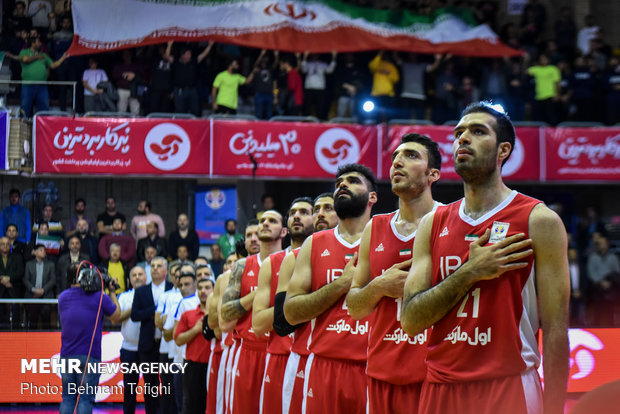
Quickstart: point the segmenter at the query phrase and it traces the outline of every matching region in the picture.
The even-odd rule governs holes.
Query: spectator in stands
[[[320,120],[326,120],[329,108],[327,101],[326,91],[327,83],[326,75],[334,72],[336,65],[337,51],[332,51],[330,64],[321,61],[318,54],[311,54],[306,51],[301,62],[301,72],[305,74],[304,89],[304,102],[305,108],[304,113],[307,115],[315,114]]]
[[[335,75],[335,82],[339,89],[339,94],[337,104],[337,108],[336,117],[355,117],[357,113],[357,108],[358,100],[364,92],[366,81],[365,71],[362,71],[356,64],[355,59],[355,55],[351,53],[347,53],[344,57],[344,64],[337,67]]]
[[[301,109],[303,105],[304,99],[302,78],[297,69],[293,66],[291,58],[284,58],[280,60],[280,68],[282,72],[286,73],[286,89],[278,96],[279,104],[284,111],[285,115],[292,115],[296,116],[301,115]]]
[[[524,120],[525,107],[527,95],[527,87],[528,83],[525,75],[522,69],[522,64],[519,59],[513,59],[508,62],[506,73],[506,88],[507,92],[506,97],[506,108],[512,121],[520,121]]]
[[[582,272],[577,250],[574,248],[569,248],[568,253],[570,278],[571,280],[571,295],[570,304],[571,326],[583,326],[586,320],[585,315],[586,310],[583,298],[584,285],[585,285],[583,278],[584,276],[584,272]]]
[[[127,290],[130,285],[129,280],[129,268],[126,262],[121,261],[122,250],[120,244],[112,243],[109,249],[109,258],[102,262],[102,268],[106,270],[109,275],[118,282],[120,288],[116,290],[117,295]]]
[[[12,34],[17,32],[26,31],[30,31],[32,24],[32,19],[26,15],[26,3],[22,1],[15,2],[14,10],[12,15],[7,17],[6,23],[6,27],[4,33]]]
[[[101,260],[106,262],[110,257],[110,248],[112,244],[116,244],[120,246],[121,250],[121,261],[131,267],[135,261],[136,247],[136,241],[132,236],[123,232],[123,219],[120,217],[116,217],[113,222],[112,228],[113,232],[110,234],[103,236],[99,242],[98,247],[98,253]]]
[[[35,258],[35,249],[38,244],[44,244],[46,247],[46,259],[56,264],[60,256],[60,252],[64,246],[64,240],[58,236],[54,236],[50,237],[48,223],[43,221],[44,222],[39,223],[36,234],[34,234],[28,245],[24,248],[24,261],[28,261]],[[54,240],[57,243],[53,243]]]
[[[159,233],[159,237],[164,238],[166,234],[164,224],[162,218],[157,214],[151,212],[152,206],[151,202],[147,200],[141,200],[138,204],[137,209],[138,215],[134,216],[131,221],[130,230],[131,235],[135,240],[139,240],[147,236],[146,226],[151,222],[156,222],[158,225]]]
[[[613,309],[617,294],[617,288],[620,282],[620,262],[617,256],[609,250],[609,244],[607,238],[601,236],[596,243],[597,250],[588,255],[587,262],[587,275],[594,288],[592,294],[593,311],[599,325],[608,326],[612,324],[614,314]]]
[[[561,73],[558,67],[550,64],[547,55],[541,54],[539,58],[539,64],[528,68],[527,73],[534,78],[535,86],[535,100],[533,110],[533,120],[547,122],[552,125],[556,125],[558,119],[557,104],[560,94],[560,87]]]
[[[480,84],[480,97],[484,100],[488,100],[497,103],[507,104],[506,100],[507,90],[506,70],[504,62],[498,58],[492,61],[490,66],[485,66],[482,70],[482,76]]]
[[[456,119],[458,108],[458,91],[460,82],[458,77],[455,72],[455,65],[450,56],[447,56],[439,68],[435,82],[435,92],[433,108],[433,122],[440,125],[447,121]]]
[[[231,114],[236,114],[238,106],[238,90],[239,86],[251,83],[255,75],[258,71],[258,67],[255,65],[251,73],[246,77],[238,73],[239,69],[239,62],[235,57],[228,65],[226,70],[219,73],[214,79],[212,91],[212,104],[214,113]],[[264,56],[265,50],[263,50],[259,60]]]
[[[123,231],[127,230],[126,229],[126,220],[124,215],[116,210],[115,198],[112,196],[108,196],[106,199],[105,211],[97,216],[97,227],[100,238],[104,235],[113,233],[112,227],[114,218],[119,217],[124,221]]]
[[[383,53],[383,51],[380,51],[370,62],[368,66],[373,78],[371,94],[375,101],[376,106],[382,111],[394,107],[395,87],[400,78],[398,70],[390,58]]]
[[[27,245],[21,241],[17,240],[18,232],[18,227],[14,224],[9,224],[6,229],[5,236],[9,239],[10,245],[10,249],[11,253],[20,254],[24,259],[26,256],[26,251]]]
[[[145,261],[145,251],[148,246],[156,248],[156,256],[167,257],[168,253],[167,252],[166,243],[165,239],[158,235],[158,226],[157,222],[153,221],[147,224],[147,236],[141,239],[139,239],[136,252],[137,258],[139,262]]]
[[[577,35],[577,46],[582,55],[589,55],[591,48],[591,40],[595,38],[599,28],[595,23],[593,14],[589,14],[584,17],[584,26],[579,31]]]
[[[21,193],[18,189],[12,188],[9,192],[9,199],[10,205],[4,208],[0,213],[0,228],[5,230],[9,224],[16,224],[19,233],[17,239],[22,242],[25,243],[29,241],[31,237],[31,222],[29,210],[20,204]]]
[[[60,59],[68,50],[73,40],[73,29],[70,14],[62,16],[59,30],[53,33],[51,42],[52,48],[52,58],[56,60]],[[77,81],[79,77],[77,60],[73,58],[67,58],[55,71],[56,81]],[[69,91],[69,85],[58,85],[58,96],[60,111],[67,111],[67,94]]]
[[[538,52],[538,46],[541,40],[541,30],[539,25],[537,22],[537,17],[534,10],[523,11],[520,29],[520,42],[521,48],[529,54],[535,56]]]
[[[84,112],[99,111],[103,111],[104,107],[101,96],[102,96],[105,90],[99,86],[100,82],[107,82],[108,78],[104,70],[98,68],[98,62],[96,58],[90,57],[88,61],[89,68],[85,70],[82,76],[82,81],[84,88]]]
[[[47,38],[47,33],[50,28],[50,23],[55,24],[53,16],[49,16],[52,12],[52,6],[48,0],[30,0],[30,4],[28,6],[28,14],[32,20],[32,27],[37,29],[42,34],[44,38]]]
[[[41,52],[42,41],[38,36],[28,40],[29,49],[24,49],[20,52],[19,57],[22,67],[22,81],[29,81],[46,82],[48,74],[48,68],[54,69],[60,66],[66,58],[66,54],[62,55],[58,60],[54,61],[46,54]],[[47,85],[43,84],[22,84],[21,101],[21,108],[27,117],[31,116],[32,109],[34,103],[38,111],[45,111],[49,109],[49,98]]]
[[[32,232],[37,232],[38,228],[40,222],[47,222],[49,230],[49,235],[52,236],[62,238],[64,234],[62,223],[61,221],[53,219],[54,207],[50,204],[45,204],[42,210],[40,218],[37,221],[32,227]]]
[[[555,40],[556,40],[559,51],[564,54],[569,61],[573,61],[575,54],[577,31],[577,29],[571,8],[567,6],[560,8],[560,12],[556,20],[554,28]]]
[[[172,259],[177,259],[176,253],[178,246],[183,245],[187,247],[189,255],[189,259],[193,260],[198,257],[198,255],[200,244],[197,232],[189,226],[189,217],[183,213],[177,217],[177,230],[170,233],[168,240],[168,245]]]
[[[238,257],[236,252],[232,252],[234,253],[231,253],[227,256],[222,269],[222,273],[227,271],[231,269],[233,265],[239,257]]]
[[[401,75],[402,81],[402,86],[400,96],[400,100],[407,109],[409,113],[404,117],[408,118],[411,117],[414,119],[425,119],[426,113],[426,100],[427,98],[425,89],[427,73],[432,72],[437,66],[441,60],[442,54],[436,54],[433,63],[423,62],[419,61],[419,56],[414,53],[408,53],[404,54],[404,59],[399,55],[394,53],[395,62]]]
[[[586,58],[579,56],[575,59],[572,75],[569,78],[568,92],[571,104],[575,109],[575,119],[582,121],[593,121],[595,108],[593,106],[593,99],[596,82],[594,74],[592,70],[592,61],[590,57]]]
[[[480,101],[480,93],[472,78],[468,76],[466,76],[461,79],[461,82],[458,91],[458,112],[460,112],[471,103],[478,102]]]
[[[609,62],[609,66],[603,80],[603,89],[606,94],[606,121],[608,125],[613,125],[620,122],[620,111],[617,110],[620,108],[620,60],[616,57],[612,57]]]
[[[219,244],[216,243],[211,245],[211,260],[209,260],[209,264],[211,267],[214,276],[217,277],[222,274],[224,265],[224,257],[222,254],[222,249]]]
[[[166,56],[166,45],[161,44],[157,46],[157,56],[154,57],[151,64],[150,84],[148,89],[149,107],[150,112],[170,112],[170,99],[172,91],[172,66],[171,62]]]
[[[83,261],[89,261],[90,257],[81,251],[81,244],[80,239],[77,235],[69,238],[67,243],[69,251],[65,254],[61,255],[56,266],[56,296],[69,287],[67,280],[67,271],[72,264],[78,264]]]
[[[243,236],[237,233],[236,230],[237,222],[233,219],[228,219],[225,223],[225,234],[222,234],[217,240],[217,244],[221,247],[222,253],[224,256],[228,257],[230,254],[235,252],[235,246],[237,241],[243,238]]]
[[[81,247],[81,251],[89,256],[92,263],[97,264],[99,263],[98,250],[98,240],[93,236],[89,232],[88,222],[82,219],[77,221],[77,231],[76,236],[80,239]]]
[[[34,259],[27,262],[25,266],[25,271],[23,280],[26,298],[54,298],[56,279],[55,267],[54,263],[46,259],[46,247],[42,244],[36,244],[34,251]],[[50,320],[51,306],[48,304],[29,304],[26,308],[28,312],[28,329],[36,328],[40,318],[41,320],[42,329],[50,329]]]
[[[132,115],[137,116],[140,114],[140,102],[138,99],[138,93],[137,89],[139,85],[144,83],[144,74],[141,66],[133,62],[132,50],[126,49],[122,53],[123,62],[114,66],[112,76],[117,88],[118,96],[117,108],[118,112],[127,112],[128,106]]]
[[[156,257],[157,251],[155,247],[149,246],[145,249],[144,257],[145,255],[145,260],[136,264],[144,269],[147,276],[147,284],[151,282],[151,263],[152,259]]]
[[[265,54],[266,50],[262,50],[258,60],[258,71],[253,80],[253,86],[255,91],[254,100],[256,117],[260,119],[270,119],[273,114],[274,96],[277,89],[276,81],[273,73],[274,69],[270,64],[269,60]]]
[[[0,237],[0,298],[20,298],[23,294],[23,283],[24,267],[23,260],[19,255],[11,253],[9,240],[5,237]],[[0,324],[7,326],[10,320],[14,328],[18,325],[20,319],[19,308],[18,304],[2,305],[2,310],[0,313]]]
[[[74,213],[69,219],[66,224],[66,230],[65,237],[68,238],[74,235],[77,231],[76,227],[78,220],[82,219],[86,220],[93,235],[93,232],[97,227],[93,218],[86,214],[85,210],[86,206],[86,202],[83,198],[79,198],[75,200],[74,207]]]
[[[172,49],[173,41],[169,41],[165,53],[165,57],[172,65],[172,84],[174,96],[174,111],[177,113],[191,113],[197,116],[201,116],[201,110],[199,96],[197,88],[198,80],[198,64],[202,62],[210,52],[214,44],[213,42],[209,42],[205,49],[198,55],[196,59],[192,59],[192,52],[191,48],[187,47],[182,48],[179,58],[175,60],[172,54]]]

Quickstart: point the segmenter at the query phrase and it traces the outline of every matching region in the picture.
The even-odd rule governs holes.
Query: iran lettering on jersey
[[[309,351],[319,356],[330,358],[365,362],[366,358],[370,316],[357,321],[350,317],[345,302],[344,294],[333,306],[312,321],[312,329],[308,343]],[[311,254],[312,276],[312,292],[317,290],[340,277],[346,264],[359,249],[359,240],[352,244],[345,241],[338,232],[338,227],[332,229],[313,234]]]
[[[278,252],[274,253],[269,256],[271,268],[270,299],[270,307],[273,307],[277,288],[280,268],[283,261],[288,252],[286,249]],[[274,330],[270,330],[269,335],[267,350],[268,353],[273,354],[285,355],[289,354],[292,342],[292,335],[281,337],[276,334]]]
[[[262,262],[261,262],[258,254],[247,257],[245,260],[245,265],[241,280],[240,297],[243,297],[255,290],[256,290],[258,283],[258,276]],[[235,339],[239,338],[243,339],[245,343],[250,342],[263,342],[266,347],[268,336],[267,334],[257,338],[252,329],[252,312],[248,312],[238,320],[235,329]]]
[[[376,306],[371,323],[368,344],[367,376],[396,385],[404,385],[423,381],[426,375],[426,367],[425,360],[427,349],[427,340],[430,328],[417,335],[410,337],[404,332],[400,323],[400,314],[402,298],[395,299],[387,297],[383,297]],[[415,232],[408,236],[399,234],[395,226],[397,211],[392,213],[376,215],[372,218],[369,254],[370,273],[372,279],[381,276],[383,272],[393,265],[411,259]]]
[[[539,365],[540,359],[536,338],[539,325],[533,261],[533,256],[529,256],[527,268],[506,272],[496,279],[477,282],[457,305],[435,324],[429,337],[427,361],[428,369],[427,379],[431,382],[456,382],[473,381],[514,375]],[[508,197],[492,210],[475,221],[464,214],[464,199],[436,209],[431,232],[432,286],[436,285],[456,271],[468,258],[470,243],[490,228],[493,234],[489,243],[496,242],[517,233],[529,234],[528,223],[531,211],[540,201],[513,191]]]

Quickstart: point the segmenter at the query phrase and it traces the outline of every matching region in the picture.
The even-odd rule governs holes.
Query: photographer
[[[121,314],[115,291],[117,287],[116,283],[108,277],[105,285],[110,291],[109,296],[102,292],[101,280],[95,269],[84,265],[80,268],[78,264],[74,262],[67,271],[67,282],[71,287],[62,292],[58,299],[58,310],[61,323],[61,358],[79,360],[81,373],[68,372],[62,374],[62,402],[60,408],[60,414],[72,413],[76,410],[81,413],[92,412],[92,408],[95,398],[95,392],[99,379],[99,374],[88,372],[86,368],[87,362],[94,363],[100,362],[101,356],[102,324],[104,315],[114,323],[118,323]],[[80,385],[85,387],[86,392],[82,393],[74,392]]]

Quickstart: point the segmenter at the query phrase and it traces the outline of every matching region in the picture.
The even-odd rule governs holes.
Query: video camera
[[[77,281],[82,289],[87,293],[93,293],[102,289],[102,279],[103,281],[103,288],[108,288],[111,282],[115,290],[121,287],[120,286],[117,281],[109,276],[104,269],[100,269],[94,266],[85,266],[80,269],[77,277]]]

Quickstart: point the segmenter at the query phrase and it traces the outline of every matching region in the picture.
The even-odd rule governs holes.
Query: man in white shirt
[[[96,111],[102,111],[103,107],[101,101],[101,96],[104,92],[104,90],[97,87],[99,83],[108,81],[108,78],[104,70],[98,68],[98,61],[92,57],[89,60],[89,69],[85,70],[82,77],[82,81],[84,88],[84,108],[85,112]]]
[[[320,60],[318,55],[314,54],[310,56],[310,61],[308,61],[309,52],[305,52],[301,64],[301,72],[305,74],[304,93],[305,115],[311,115],[310,110],[314,108],[317,117],[321,119],[326,119],[328,107],[325,102],[326,94],[326,74],[332,74],[336,67],[336,63],[337,51],[332,51],[332,61],[328,64]]]
[[[124,292],[118,297],[119,304],[121,311],[120,321],[122,322],[121,331],[123,338],[120,354],[121,363],[138,363],[138,344],[140,328],[140,322],[134,322],[130,318],[134,295],[136,289],[146,284],[146,273],[142,267],[136,266],[130,270],[130,282],[132,289]],[[133,384],[137,385],[139,380],[139,373],[127,373],[123,374],[124,387],[123,413],[135,413],[136,401],[135,387],[129,386],[127,384]]]

